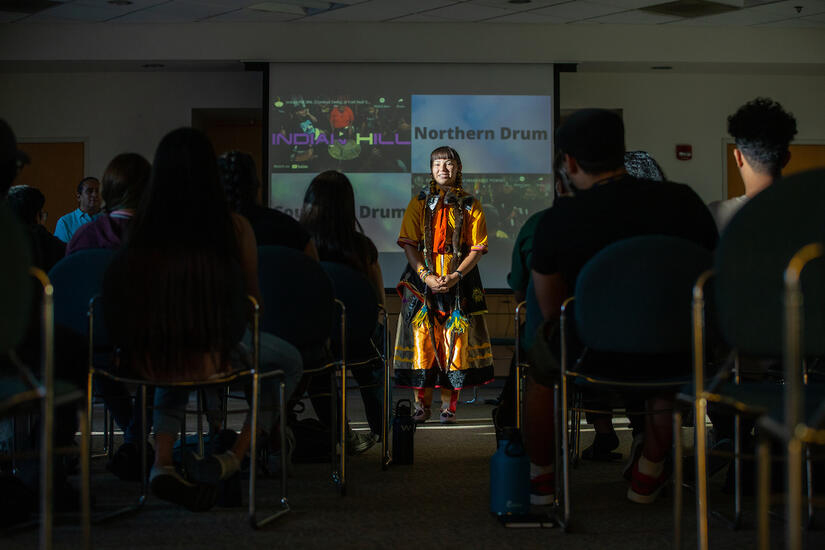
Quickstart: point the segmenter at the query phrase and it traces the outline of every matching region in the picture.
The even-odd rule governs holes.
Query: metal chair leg
[[[770,550],[770,520],[769,516],[770,504],[770,480],[771,458],[770,441],[763,435],[759,437],[757,452],[757,469],[758,473],[757,488],[757,518],[758,540],[758,550]]]
[[[733,529],[737,530],[741,528],[742,522],[742,463],[741,433],[741,417],[737,414],[734,419],[734,482],[735,489]]]
[[[279,423],[281,454],[281,496],[280,501],[281,509],[265,518],[257,519],[256,485],[257,475],[257,449],[260,394],[260,377],[256,371],[253,377],[251,430],[252,434],[250,451],[251,455],[249,479],[249,501],[248,514],[250,524],[254,529],[258,529],[288,513],[291,509],[288,502],[287,493],[287,479],[286,402],[285,385],[282,372],[279,384]],[[275,371],[267,374],[275,375]]]
[[[697,541],[698,550],[708,550],[708,505],[707,482],[707,438],[705,419],[707,408],[707,399],[699,396],[695,404],[695,440],[696,470],[695,474],[696,484]]]
[[[342,437],[340,454],[339,473],[340,478],[339,483],[339,492],[343,497],[346,493],[347,447],[346,443],[347,412],[346,379],[347,372],[345,364],[341,369],[341,411],[340,426]]]
[[[674,550],[680,550],[682,539],[681,531],[682,521],[683,497],[683,453],[681,436],[682,422],[682,412],[674,407],[673,416],[673,436],[674,454],[673,458],[674,470],[674,496],[673,503],[674,525]]]
[[[802,478],[803,444],[799,439],[793,436],[788,443],[787,454],[787,495],[786,510],[787,520],[786,547],[790,550],[801,550],[803,541],[802,500]]]

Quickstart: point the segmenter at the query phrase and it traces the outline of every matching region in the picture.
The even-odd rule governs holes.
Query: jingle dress
[[[402,300],[395,346],[394,360],[395,382],[399,387],[426,388],[438,387],[455,390],[487,383],[493,378],[493,358],[484,314],[487,310],[480,274],[477,266],[464,275],[446,294],[434,294],[408,264],[396,289]],[[453,273],[471,250],[486,253],[488,240],[485,217],[479,201],[459,188],[445,192],[422,190],[407,206],[397,244],[415,246],[422,253],[426,267],[437,276]]]

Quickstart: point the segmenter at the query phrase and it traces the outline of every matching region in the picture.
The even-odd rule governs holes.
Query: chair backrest
[[[259,284],[263,300],[262,330],[283,338],[300,350],[323,346],[331,334],[335,309],[332,282],[318,263],[301,251],[281,246],[263,246],[258,248]]]
[[[575,297],[575,319],[580,340],[585,346],[598,351],[625,353],[660,354],[687,352],[691,349],[691,306],[692,288],[698,276],[712,265],[712,253],[693,242],[681,238],[659,235],[646,235],[619,241],[603,249],[587,263],[578,276]]]
[[[321,262],[321,266],[332,282],[335,297],[343,302],[346,308],[346,332],[347,354],[348,358],[356,359],[366,359],[376,355],[376,351],[370,343],[370,339],[376,327],[378,315],[378,301],[375,290],[363,274],[348,266],[337,262]],[[332,337],[333,349],[337,352],[340,348],[340,330],[333,330]]]
[[[27,329],[32,309],[32,282],[28,274],[28,269],[31,264],[31,252],[29,246],[29,241],[22,228],[5,204],[0,203],[0,256],[2,263],[0,270],[0,354],[17,346],[23,337]]]
[[[742,352],[757,355],[780,357],[782,352],[783,287],[783,272],[789,260],[802,246],[814,242],[825,242],[825,170],[817,170],[788,177],[775,183],[747,202],[729,223],[721,237],[715,259],[717,276],[715,293],[719,326],[726,343]],[[806,355],[821,355],[825,353],[825,260],[813,260],[803,272],[801,282],[805,304],[804,341]]]
[[[62,259],[50,270],[49,275],[54,288],[55,322],[66,326],[83,335],[88,335],[88,308],[90,300],[101,293],[104,275],[115,253],[109,249],[87,249],[72,254]],[[102,306],[95,305],[95,343],[102,345],[108,340]]]

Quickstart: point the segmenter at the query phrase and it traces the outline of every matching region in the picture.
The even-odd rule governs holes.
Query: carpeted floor
[[[672,497],[664,495],[655,505],[636,505],[625,499],[626,483],[620,476],[624,462],[606,463],[583,462],[572,474],[573,525],[569,534],[557,529],[504,528],[488,511],[488,464],[496,446],[488,404],[460,405],[457,425],[447,427],[431,420],[415,434],[415,464],[381,471],[379,445],[350,460],[347,496],[339,496],[330,482],[330,465],[296,465],[289,483],[289,499],[293,512],[258,532],[250,529],[244,508],[216,508],[206,513],[192,513],[151,497],[139,513],[92,528],[95,548],[194,548],[238,550],[252,548],[528,548],[563,546],[566,550],[590,548],[668,548],[673,546]],[[97,513],[128,503],[138,488],[118,480],[104,470],[102,461],[94,461],[93,484]],[[711,520],[711,546],[716,549],[754,546],[757,538],[752,525],[753,501],[745,499],[746,527],[735,532],[718,520]],[[686,492],[683,518],[685,547],[695,547],[695,518],[692,493]],[[67,523],[56,528],[56,548],[77,548],[81,541],[78,527]],[[278,481],[268,479],[259,481],[260,508],[262,512],[277,504]],[[4,550],[35,547],[36,532],[27,532],[0,540]],[[732,507],[732,500],[719,490],[725,474],[712,480],[711,495],[714,506],[723,510]],[[350,416],[356,429],[366,429],[357,391],[352,391]],[[626,423],[617,418],[623,456],[627,455],[630,439]],[[807,548],[825,548],[825,532],[808,533]],[[773,546],[782,547],[783,524],[777,520],[772,526]],[[496,397],[499,389],[485,386],[479,393],[479,401]],[[593,434],[585,431],[584,446]]]

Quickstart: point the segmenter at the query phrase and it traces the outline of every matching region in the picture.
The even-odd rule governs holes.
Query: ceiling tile
[[[504,9],[490,6],[463,3],[459,4],[454,4],[446,7],[433,10],[427,12],[428,15],[433,15],[447,20],[462,21],[481,21],[510,14],[513,12]]]
[[[32,15],[29,19],[41,20],[45,18],[54,18],[88,22],[101,22],[123,14],[123,6],[103,5],[91,6],[74,3],[64,3],[64,4],[44,10]]]
[[[571,0],[532,0],[531,2],[524,4],[514,4],[507,0],[469,0],[468,3],[472,4],[496,7],[510,11],[530,11],[539,8],[564,3]]]
[[[825,0],[788,0],[784,1],[761,5],[749,9],[759,12],[780,14],[784,15],[788,18],[802,17],[825,12]],[[797,12],[796,7],[802,7],[801,12]]]
[[[438,8],[455,3],[456,0],[418,0],[414,2],[393,0],[370,0],[365,2],[311,16],[310,21],[322,20],[339,21],[385,21],[419,13],[425,13],[429,10]]]
[[[130,22],[151,23],[176,22],[193,22],[230,11],[230,7],[192,0],[173,0],[138,11],[132,12],[120,17],[116,21],[122,23]]]
[[[592,0],[593,3],[610,6],[622,8],[629,10],[639,9],[640,8],[663,3],[668,0]]]
[[[421,13],[419,14],[414,14],[401,17],[393,19],[393,22],[414,22],[443,23],[445,22],[444,18],[431,15],[427,13]]]
[[[569,2],[535,10],[536,14],[560,18],[568,21],[575,21],[584,19],[588,19],[622,11],[624,11],[620,8],[600,4],[587,0]]]
[[[758,25],[760,27],[783,28],[825,28],[825,17],[821,20],[816,20],[816,18],[795,18]]]
[[[535,12],[520,12],[485,21],[491,23],[513,23],[536,24],[562,24],[567,23],[565,19],[536,14]]]
[[[674,23],[678,25],[695,26],[748,26],[772,22],[784,19],[784,17],[780,15],[755,11],[755,7],[741,10],[704,17],[692,18],[687,18]]]
[[[591,21],[608,24],[635,25],[653,25],[673,22],[683,19],[679,17],[655,14],[639,10],[631,10],[617,13],[616,13],[589,19]]]
[[[285,13],[269,12],[247,9],[238,9],[207,18],[211,22],[277,22],[293,20],[304,17]]]

